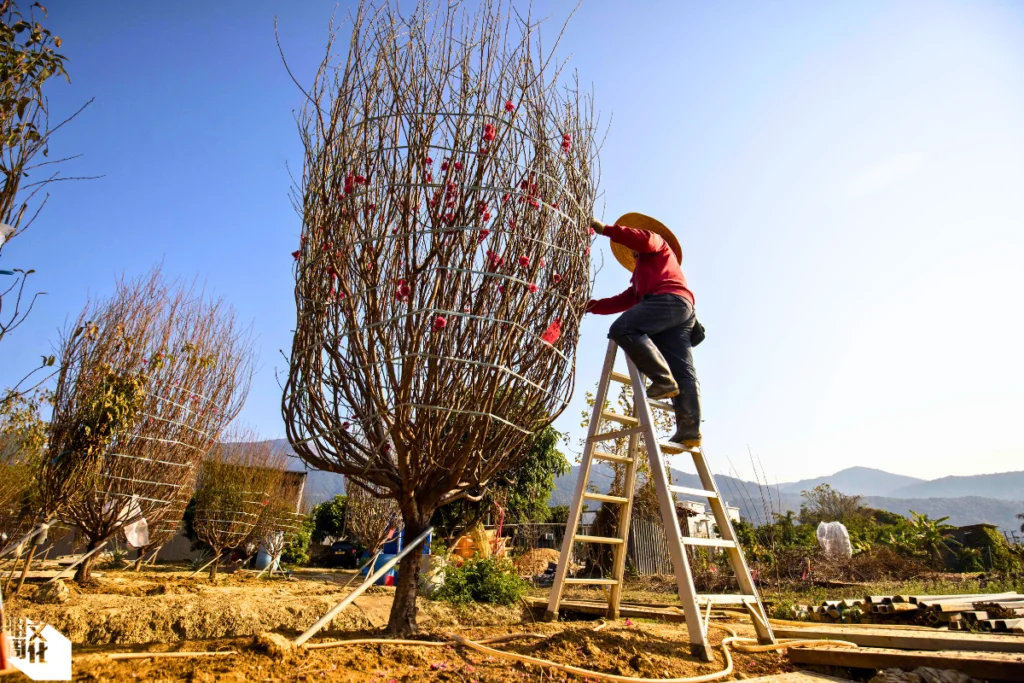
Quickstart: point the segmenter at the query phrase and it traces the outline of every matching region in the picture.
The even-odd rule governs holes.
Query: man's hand
[[[590,222],[590,226],[595,232],[599,234],[603,234],[605,226],[605,224],[593,217]]]

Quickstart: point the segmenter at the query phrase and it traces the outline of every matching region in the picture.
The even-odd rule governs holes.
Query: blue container
[[[377,570],[377,569],[396,557],[397,553],[381,553],[372,565],[367,565],[362,572],[362,576],[367,576]],[[391,568],[375,582],[375,585],[383,585],[388,586],[395,585],[397,578],[397,568]],[[369,559],[369,555],[365,554],[363,559]]]
[[[404,546],[404,530],[394,538],[385,543],[382,549],[383,553],[397,554]],[[430,555],[430,546],[433,534],[429,534],[422,545],[422,554],[426,555]]]

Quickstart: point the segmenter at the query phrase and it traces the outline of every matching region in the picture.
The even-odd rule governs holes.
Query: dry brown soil
[[[377,681],[487,681],[566,680],[566,676],[455,647],[364,645],[271,654],[254,637],[269,630],[292,637],[313,623],[345,594],[340,585],[349,579],[345,573],[305,571],[292,580],[266,580],[236,574],[221,577],[215,586],[204,578],[191,580],[185,572],[159,571],[139,574],[106,570],[105,576],[87,588],[72,586],[72,598],[64,605],[36,604],[32,599],[36,587],[27,585],[22,598],[8,602],[9,611],[51,624],[73,640],[75,680],[104,681]],[[539,633],[545,637],[501,644],[499,648],[577,666],[623,675],[659,678],[704,674],[723,668],[720,648],[715,663],[707,664],[690,657],[684,624],[621,620],[594,632],[597,621],[565,621],[555,624],[537,623],[526,609],[478,605],[459,608],[421,598],[420,621],[424,640],[445,640],[449,632],[476,639],[521,632]],[[309,642],[377,636],[387,619],[392,589],[374,587],[334,620],[327,631]],[[790,670],[787,660],[775,652],[752,655],[736,654],[736,679]],[[214,658],[110,660],[110,652],[210,651],[237,650],[239,654]],[[729,622],[742,635],[753,635],[748,622]],[[18,674],[4,680],[28,680]],[[713,630],[713,643],[723,635]]]

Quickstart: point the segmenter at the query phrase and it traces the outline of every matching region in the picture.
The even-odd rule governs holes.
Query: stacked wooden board
[[[979,679],[998,681],[1024,681],[1024,639],[1010,635],[952,632],[948,630],[903,625],[870,626],[820,625],[797,627],[790,622],[775,622],[776,637],[813,640],[840,640],[855,643],[859,648],[840,648],[828,645],[788,649],[788,655],[793,664],[838,667],[862,670],[874,670],[894,668],[910,671],[920,667],[957,670]],[[870,678],[869,673],[858,680]]]
[[[815,622],[834,623],[916,624],[930,626],[947,626],[952,630],[975,630],[1024,634],[1024,594],[1011,592],[996,594],[866,596],[861,599],[827,600],[820,605],[797,607],[798,616]]]

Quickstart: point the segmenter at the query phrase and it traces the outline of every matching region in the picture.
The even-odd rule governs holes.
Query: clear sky
[[[705,442],[713,468],[749,476],[747,446],[759,457],[770,480],[790,481],[860,464],[924,478],[1024,469],[1024,326],[1020,290],[1024,245],[1024,5],[1013,2],[870,2],[820,3],[612,2],[585,0],[562,42],[561,53],[595,89],[598,108],[613,119],[602,155],[603,220],[634,210],[657,216],[677,232],[708,339],[695,353],[705,402]],[[9,384],[56,340],[56,329],[80,309],[89,293],[106,296],[118,274],[138,275],[162,260],[166,272],[199,279],[233,303],[243,320],[252,321],[262,360],[243,418],[269,438],[283,436],[276,372],[283,369],[294,317],[290,252],[297,248],[300,223],[288,200],[289,168],[301,169],[301,150],[292,115],[301,98],[278,59],[272,21],[279,15],[283,45],[298,78],[310,77],[321,53],[334,0],[146,3],[49,0],[50,25],[63,39],[73,83],[50,89],[54,114],[68,113],[89,97],[96,102],[53,141],[54,154],[83,153],[67,170],[103,179],[59,185],[34,229],[5,248],[0,268],[34,267],[34,284],[48,292],[26,324],[0,348],[0,384]],[[610,317],[587,317],[580,342],[577,397],[556,426],[577,432],[584,390],[596,383]],[[618,293],[629,281],[602,242],[597,296]],[[535,1],[534,8],[561,21],[572,5]]]

